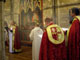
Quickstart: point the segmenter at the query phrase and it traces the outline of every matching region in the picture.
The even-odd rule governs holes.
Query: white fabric
[[[42,34],[41,34],[37,36],[41,37],[39,38],[42,38]]]
[[[31,32],[29,36],[32,41],[32,60],[39,60],[39,53],[41,41],[42,38],[41,38],[43,34],[43,32],[41,28],[39,27],[35,27]]]
[[[69,29],[67,28],[62,28],[63,31],[67,31]]]
[[[12,46],[12,39],[13,33],[9,31],[9,52],[12,53],[13,53]]]

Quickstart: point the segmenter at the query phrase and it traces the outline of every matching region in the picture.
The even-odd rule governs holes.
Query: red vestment
[[[79,21],[80,19],[77,18],[76,16],[73,21],[71,26],[69,30],[69,34],[68,34],[68,58],[69,60],[80,60],[80,22]],[[80,18],[80,17],[79,17]]]
[[[40,49],[39,60],[67,60],[66,52],[65,41],[61,42],[63,43],[58,44],[54,44],[51,42],[50,41],[48,37],[47,31],[46,30],[43,34],[41,45]],[[56,40],[56,36],[54,35],[53,36]]]
[[[14,41],[14,51],[16,52],[20,52],[21,50],[20,38],[20,35],[17,25],[15,29]]]

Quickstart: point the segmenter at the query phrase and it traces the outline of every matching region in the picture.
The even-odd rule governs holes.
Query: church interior
[[[80,0],[6,0],[3,2],[4,1],[0,1],[1,4],[0,4],[2,7],[2,19],[0,18],[1,19],[0,24],[0,29],[5,26],[6,22],[8,26],[10,25],[10,21],[12,20],[16,22],[16,24],[19,28],[18,27],[20,35],[21,47],[22,51],[19,53],[12,53],[14,54],[9,53],[9,48],[7,44],[2,44],[4,43],[4,35],[2,34],[6,34],[3,32],[5,31],[0,30],[0,48],[3,48],[1,49],[0,50],[0,52],[4,52],[0,54],[1,57],[0,58],[3,57],[5,57],[6,60],[32,60],[32,42],[29,37],[29,35],[33,27],[32,22],[33,22],[38,19],[40,24],[40,26],[43,30],[45,26],[45,18],[48,17],[52,18],[54,23],[57,24],[63,28],[68,28],[70,26],[69,21],[69,11],[72,7],[76,7],[80,8]],[[4,23],[5,21],[5,25]],[[2,24],[3,22],[3,26]],[[4,30],[4,28],[2,29]],[[2,36],[3,38],[1,38]],[[1,47],[2,46],[4,47]]]

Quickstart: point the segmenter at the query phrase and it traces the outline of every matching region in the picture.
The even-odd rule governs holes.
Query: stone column
[[[58,5],[57,10],[57,22],[60,27],[60,10],[59,5],[60,7],[60,0],[57,0],[57,7]]]
[[[19,26],[19,24],[20,20],[19,22],[20,14],[20,0],[14,0],[12,1],[13,3],[12,2],[13,8],[12,6],[13,12],[12,17],[14,18],[11,18],[15,21],[18,26]]]
[[[14,0],[10,0],[10,12],[11,20],[14,20],[14,14],[13,16],[14,12],[13,10],[14,8],[13,9]]]
[[[53,21],[56,25],[57,22],[56,17],[56,0],[52,0],[53,4],[52,2],[53,10],[52,8],[53,12]]]
[[[3,16],[2,11],[3,13],[3,9],[2,5],[3,7],[3,2],[0,0],[0,60],[5,60],[5,46],[4,41],[4,37],[3,33],[4,35],[3,31],[4,33],[3,26]]]

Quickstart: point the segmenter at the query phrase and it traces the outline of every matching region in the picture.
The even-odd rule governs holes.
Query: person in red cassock
[[[68,31],[68,60],[80,60],[80,22],[79,9],[77,8],[72,8],[70,11],[70,15],[72,18],[72,22],[70,23],[72,23]]]
[[[54,24],[53,23],[51,18],[46,18],[45,21],[46,25],[47,23],[47,28],[45,30],[43,34],[42,40],[40,48],[39,60],[67,60],[66,46],[65,45],[64,33],[60,27],[58,25]]]
[[[9,31],[9,51],[10,53],[21,52],[21,47],[20,40],[20,36],[18,28],[18,25],[17,27],[14,21],[12,21],[10,22]]]

